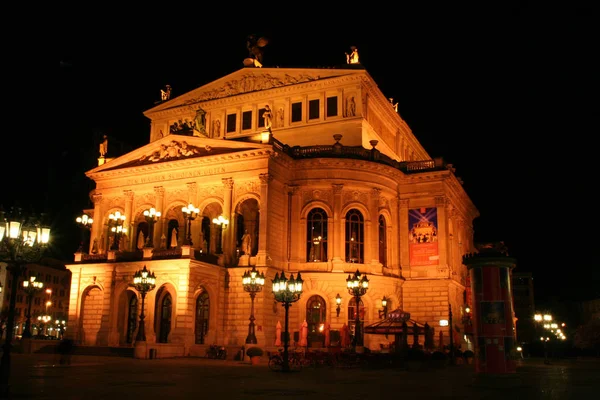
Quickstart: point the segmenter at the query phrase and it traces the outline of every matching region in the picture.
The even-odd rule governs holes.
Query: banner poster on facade
[[[409,209],[409,236],[410,266],[424,266],[437,265],[439,261],[438,236],[437,208],[426,208],[413,209]]]

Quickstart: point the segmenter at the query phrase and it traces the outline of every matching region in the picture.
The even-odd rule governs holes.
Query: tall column
[[[164,232],[166,232],[166,223],[168,222],[165,217],[164,202],[164,196],[165,190],[163,186],[154,187],[155,199],[155,209],[162,214],[159,220],[155,225],[153,240],[155,249],[162,245],[161,238]]]
[[[101,213],[101,209],[103,197],[101,193],[93,193],[92,198],[94,204],[93,221],[90,240],[90,246],[88,254],[92,254],[94,241],[96,241],[98,250],[99,252],[102,247],[100,241],[101,241],[102,230],[104,226],[104,222]]]
[[[268,251],[267,253],[268,245],[267,241],[268,239],[268,185],[272,178],[267,172],[259,175],[260,183],[261,181],[260,194],[260,204],[259,225],[258,242],[257,265],[266,265],[267,261]]]
[[[332,184],[333,196],[333,230],[328,230],[334,233],[330,239],[329,245],[333,248],[333,256],[332,263],[343,263],[344,246],[342,230],[345,228],[341,224],[342,192],[343,184]]]
[[[438,236],[439,268],[448,267],[448,245],[449,240],[447,224],[447,207],[446,207],[448,203],[446,198],[442,196],[437,196],[439,197],[435,197],[435,204],[437,209],[438,231]]]
[[[125,204],[124,213],[126,218],[124,224],[127,230],[126,233],[127,240],[124,245],[126,251],[132,248],[130,243],[133,243],[133,236],[135,236],[134,227],[134,219],[132,213],[132,208],[134,193],[132,190],[124,190],[125,200]]]
[[[371,216],[370,221],[371,219],[369,238],[364,238],[370,240],[370,246],[368,246],[370,254],[368,259],[365,253],[365,264],[370,257],[370,264],[376,265],[380,263],[379,256],[379,205],[381,189],[377,188],[372,188],[370,193],[369,204],[369,212]]]
[[[409,247],[410,243],[409,238],[409,199],[402,199],[398,197],[399,207],[399,212],[398,227],[397,231],[400,239],[399,242],[399,251],[401,268],[404,274],[410,275],[410,252]]]
[[[231,226],[233,217],[231,208],[232,206],[232,195],[234,184],[233,179],[229,178],[223,178],[222,182],[224,186],[223,207],[223,216],[229,220]],[[226,264],[227,266],[230,261],[232,256],[232,252],[235,246],[233,242],[235,239],[234,234],[233,236],[232,231],[229,227],[222,230],[222,248]]]

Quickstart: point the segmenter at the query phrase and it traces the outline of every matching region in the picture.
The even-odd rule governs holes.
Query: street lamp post
[[[31,276],[29,280],[24,280],[22,284],[23,286],[23,290],[25,291],[27,300],[27,311],[25,327],[23,333],[22,338],[32,338],[31,325],[31,312],[32,302],[35,295],[43,289],[43,282],[37,281],[35,276]]]
[[[245,291],[250,293],[251,301],[251,312],[249,320],[250,320],[248,334],[245,343],[248,344],[257,344],[257,339],[255,335],[255,327],[254,320],[255,322],[254,311],[254,300],[258,292],[261,292],[265,282],[265,278],[263,273],[258,273],[254,265],[251,270],[244,273],[242,277],[242,283]]]
[[[546,330],[551,328],[551,323],[553,319],[552,315],[548,314],[534,314],[534,320],[538,326],[538,331],[541,331],[544,335],[539,338],[543,342],[544,358],[544,364],[550,364],[548,356],[548,341],[551,339],[545,335],[546,331],[542,331],[542,328],[546,329]]]
[[[64,320],[55,320],[56,329],[58,330],[58,339],[62,339],[64,331],[66,327],[66,321]]]
[[[380,320],[382,318],[387,318],[388,307],[387,304],[387,299],[385,295],[382,299],[382,309],[380,310],[378,310]]]
[[[9,385],[12,343],[14,328],[16,298],[19,278],[23,272],[25,263],[38,261],[50,240],[50,228],[43,224],[42,220],[36,220],[23,216],[20,209],[13,209],[8,218],[0,208],[0,260],[8,263],[7,270],[11,273],[12,279],[6,329],[6,333],[0,365],[0,397],[7,397],[9,393]]]
[[[145,247],[154,247],[153,242],[154,230],[154,226],[156,222],[160,219],[161,213],[154,208],[150,208],[149,210],[145,210],[143,214],[149,227],[148,236],[146,240]]]
[[[283,270],[279,276],[276,272],[275,278],[272,280],[273,286],[273,293],[276,301],[281,302],[285,310],[284,343],[283,360],[282,371],[286,372],[290,372],[289,361],[289,354],[288,350],[289,344],[289,308],[292,303],[299,300],[303,289],[303,281],[299,272],[296,277],[298,278],[294,279],[293,273],[288,280],[285,276]]]
[[[196,219],[199,213],[199,208],[196,208],[191,202],[187,207],[183,207],[182,209],[184,220],[186,220],[186,225],[185,223],[186,231],[185,240],[184,244],[191,246],[193,246],[191,230],[191,222]]]
[[[81,230],[81,241],[80,246],[78,250],[79,254],[84,252],[85,237],[85,232],[90,230],[93,222],[93,218],[89,218],[87,214],[83,214],[82,216],[76,218],[76,222],[79,226]]]
[[[119,245],[120,239],[122,234],[126,233],[127,230],[124,224],[126,216],[117,211],[113,214],[112,212],[109,216],[109,220],[108,222],[110,230],[114,234],[113,238],[113,242],[109,250],[118,251],[119,249]]]
[[[131,284],[141,295],[141,303],[140,324],[136,338],[136,342],[146,342],[144,320],[145,317],[144,312],[144,302],[146,294],[154,289],[156,285],[156,278],[154,273],[147,270],[145,265],[142,270],[138,270],[134,275],[133,283]]]
[[[223,251],[222,245],[224,228],[225,230],[229,224],[229,220],[222,215],[218,215],[220,216],[213,218],[212,223],[218,226],[220,230],[218,237],[217,246],[217,253],[222,253]],[[239,258],[239,249],[237,249],[236,252],[236,257]]]
[[[39,316],[38,317],[38,327],[42,328],[38,330],[38,335],[46,335],[46,326],[49,321],[53,318],[49,315],[41,315]]]
[[[369,281],[366,275],[362,275],[357,268],[357,270],[352,277],[350,274],[346,280],[348,293],[355,298],[356,309],[355,314],[355,333],[353,343],[354,347],[363,346],[363,340],[360,325],[360,299],[368,290]]]

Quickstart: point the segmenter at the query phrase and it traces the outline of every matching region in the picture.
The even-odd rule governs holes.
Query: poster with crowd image
[[[423,207],[416,209],[409,209],[409,242],[410,266],[424,266],[437,265],[439,261],[438,234],[437,207],[428,208]]]

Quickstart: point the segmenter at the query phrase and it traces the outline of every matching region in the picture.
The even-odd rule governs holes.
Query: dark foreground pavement
[[[219,400],[242,399],[336,400],[371,399],[499,399],[508,400],[531,399],[583,399],[596,398],[600,392],[600,360],[585,361],[563,360],[544,365],[543,360],[525,359],[514,374],[509,378],[480,380],[472,365],[460,365],[422,371],[408,371],[400,369],[370,369],[321,367],[304,369],[300,372],[284,373],[270,371],[266,364],[252,366],[247,362],[192,358],[143,360],[115,357],[73,356],[70,365],[60,365],[55,355],[36,354],[32,355],[12,354],[10,386],[11,399],[106,399],[110,400],[123,399],[141,400],[160,399],[215,399]]]

